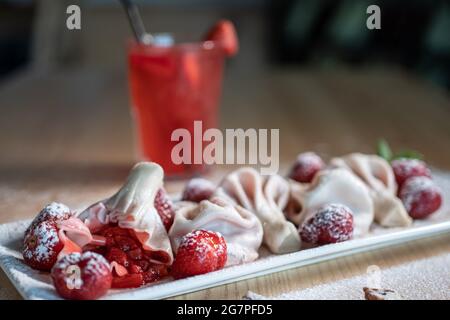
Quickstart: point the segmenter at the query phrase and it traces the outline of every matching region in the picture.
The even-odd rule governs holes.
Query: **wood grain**
[[[133,144],[132,124],[130,119],[125,73],[116,70],[69,69],[47,74],[19,73],[14,80],[0,85],[0,223],[32,217],[47,202],[57,200],[75,208],[79,208],[111,194],[121,183],[136,159]],[[359,70],[337,69],[333,72],[304,69],[269,69],[256,74],[247,74],[241,69],[233,69],[226,77],[221,112],[221,128],[280,128],[280,155],[283,173],[296,154],[305,150],[316,150],[326,158],[354,151],[373,152],[376,140],[383,136],[397,149],[405,147],[416,149],[425,154],[428,162],[443,169],[450,169],[450,101],[447,93],[401,71],[393,69],[371,69]],[[265,295],[272,295],[363,273],[369,264],[388,266],[449,251],[449,238],[446,236],[358,255],[228,285],[178,297],[182,299],[239,298],[249,289]],[[19,298],[1,271],[0,272],[0,298]],[[218,180],[230,168],[218,167],[211,171],[212,180]],[[166,183],[170,193],[182,189],[183,181]]]

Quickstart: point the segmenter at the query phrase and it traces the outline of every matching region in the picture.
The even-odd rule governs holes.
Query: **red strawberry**
[[[127,252],[128,257],[133,260],[139,260],[143,259],[144,255],[143,254],[142,249],[138,248],[131,250]]]
[[[341,242],[351,239],[353,235],[353,212],[347,207],[340,204],[330,204],[322,207],[316,212],[314,216],[304,223],[300,232],[301,239],[305,242],[320,245]]]
[[[105,257],[109,262],[113,262],[114,261],[121,265],[125,267],[128,267],[129,265],[129,261],[126,253],[120,249],[116,247],[111,247],[107,253]]]
[[[215,190],[214,184],[208,180],[201,178],[194,178],[187,183],[182,196],[182,200],[196,202],[201,202],[202,200],[206,200],[210,198],[213,194]]]
[[[127,252],[131,250],[137,249],[139,247],[138,243],[134,239],[129,236],[115,236],[114,239],[115,242],[117,247],[121,249],[122,251]]]
[[[160,188],[155,196],[154,205],[167,231],[168,230],[169,230],[173,222],[174,217],[175,213],[174,211],[172,202],[168,196],[163,188]]]
[[[34,219],[26,231],[25,234],[29,233],[35,226],[44,221],[51,221],[55,222],[63,220],[66,220],[70,218],[74,215],[67,206],[61,203],[52,202],[43,208],[39,213]]]
[[[132,274],[139,274],[143,272],[142,268],[139,265],[132,263],[128,269],[128,271]]]
[[[425,176],[415,176],[407,179],[403,184],[399,192],[399,196],[410,216],[415,219],[421,219],[425,218],[439,209],[442,203],[442,197],[440,188],[437,187],[431,179]]]
[[[121,277],[114,277],[112,280],[112,288],[137,288],[143,285],[144,283],[144,277],[142,273],[136,273],[134,274],[128,274]]]
[[[227,247],[224,238],[218,233],[210,231],[200,230],[196,230],[184,236],[181,241],[172,268],[172,276],[177,279],[211,272],[223,268],[227,259]]]
[[[109,263],[100,255],[92,252],[86,252],[84,253],[73,253],[65,256],[55,264],[51,272],[52,279],[57,292],[64,298],[68,299],[85,300],[96,299],[106,294],[111,286],[112,276]]]
[[[317,172],[325,167],[323,160],[316,154],[312,152],[307,152],[299,154],[289,174],[289,178],[290,178],[298,182],[304,183],[308,183],[312,181]]]
[[[45,271],[49,271],[56,262],[59,252],[63,249],[64,245],[60,239],[58,233],[58,229],[55,221],[42,221],[36,225],[25,235],[22,252],[25,263],[33,268]]]
[[[392,161],[391,165],[395,176],[398,187],[400,188],[407,179],[411,177],[418,176],[422,176],[431,177],[430,171],[424,162],[416,159],[411,159],[403,158]]]
[[[234,26],[232,22],[228,20],[220,20],[214,25],[212,29],[210,29],[205,39],[207,41],[214,41],[218,43],[224,49],[225,53],[229,56],[234,56],[238,51],[239,47],[237,34]]]

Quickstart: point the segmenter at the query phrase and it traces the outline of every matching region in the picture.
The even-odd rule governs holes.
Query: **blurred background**
[[[397,150],[413,149],[422,153],[431,165],[450,170],[450,0],[141,0],[136,2],[140,7],[147,29],[153,32],[172,32],[179,41],[198,39],[220,18],[230,19],[236,26],[240,42],[240,50],[237,56],[227,62],[221,105],[220,125],[224,128],[279,128],[283,171],[300,151],[315,150],[326,158],[354,151],[375,152],[377,139],[384,138]],[[135,159],[127,77],[126,42],[132,35],[126,16],[117,0],[35,0],[0,0],[0,201],[5,211],[18,195],[24,199],[24,187],[34,198],[30,202],[22,201],[23,211],[29,212],[30,205],[39,207],[35,198],[70,198],[68,204],[95,199],[123,177]],[[381,7],[381,30],[368,30],[366,26],[366,9],[371,3]],[[66,7],[77,3],[81,9],[81,30],[66,29]]]

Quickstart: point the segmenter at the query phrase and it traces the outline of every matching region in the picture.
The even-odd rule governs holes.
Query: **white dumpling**
[[[272,175],[264,178],[253,168],[246,167],[237,170],[224,177],[215,194],[241,206],[255,214],[262,224],[264,232],[263,242],[269,249],[272,253],[284,253],[296,251],[300,249],[300,238],[295,226],[284,217],[283,210],[286,206],[289,199],[289,184],[281,177],[277,175]]]
[[[392,168],[386,160],[376,155],[368,155],[357,153],[353,153],[343,157],[335,158],[330,161],[330,166],[345,168],[351,171],[355,174],[369,187],[374,204],[375,221],[385,227],[400,227],[409,226],[412,222],[412,220],[406,211],[400,199],[396,196],[397,192],[397,186]]]
[[[367,233],[374,218],[374,213],[373,202],[370,196],[369,190],[365,184],[349,170],[338,168],[339,169],[324,170],[319,172],[314,178],[311,184],[300,184],[291,180],[291,200],[286,212],[289,219],[299,226],[305,221],[312,217],[321,206],[329,204],[342,204],[350,208],[353,212],[354,228],[354,237],[362,236]]]
[[[219,232],[225,239],[227,246],[227,266],[253,261],[258,258],[258,250],[261,246],[263,235],[263,230],[261,224],[254,214],[239,206],[233,205],[217,197],[210,200],[205,200],[198,203],[185,203],[179,207],[176,213],[173,224],[169,231],[169,236],[175,253],[183,236],[192,231],[201,229],[211,231]]]
[[[157,253],[158,259],[151,262],[170,265],[173,261],[173,255],[169,238],[158,213],[154,205],[154,201],[157,191],[163,186],[163,169],[155,163],[146,162],[142,162],[135,165],[131,171],[125,183],[117,193],[109,198],[94,204],[79,215],[93,233],[106,224],[113,223],[117,223],[120,227],[133,229],[141,242],[144,249]]]

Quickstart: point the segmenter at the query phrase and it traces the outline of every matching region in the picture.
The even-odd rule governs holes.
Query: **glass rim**
[[[172,45],[168,46],[162,46],[147,44],[138,43],[135,39],[130,38],[127,43],[128,52],[131,53],[132,52],[144,54],[146,55],[151,54],[165,53],[169,51],[194,52],[199,52],[223,54],[225,57],[225,53],[223,49],[217,41],[208,40],[202,41],[192,41],[176,43]]]

